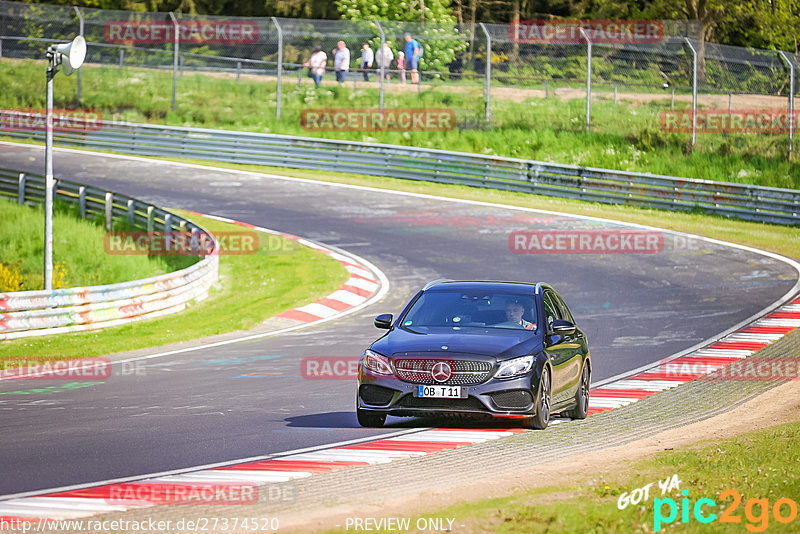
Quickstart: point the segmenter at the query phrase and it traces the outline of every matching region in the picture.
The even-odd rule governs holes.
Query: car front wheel
[[[538,401],[536,407],[536,415],[527,420],[528,426],[532,428],[541,430],[547,428],[550,417],[551,395],[551,383],[549,375],[549,369],[544,366],[540,381],[540,389]]]

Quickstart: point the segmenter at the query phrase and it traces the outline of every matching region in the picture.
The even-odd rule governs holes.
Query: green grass
[[[104,248],[104,230],[97,222],[76,218],[69,209],[59,203],[54,210],[54,237],[53,241],[54,273],[54,288],[109,284],[150,277],[173,271],[194,263],[198,259],[186,256],[157,256],[109,255]],[[42,207],[21,206],[5,199],[0,199],[0,263],[6,268],[18,273],[21,286],[9,287],[0,280],[0,291],[39,290],[43,288],[44,214]]]
[[[419,518],[456,518],[454,531],[510,533],[557,533],[568,532],[613,533],[654,532],[655,499],[675,499],[677,511],[676,521],[661,526],[661,532],[705,533],[710,532],[757,532],[764,525],[767,532],[799,532],[800,516],[787,524],[780,523],[772,517],[772,508],[778,499],[787,498],[800,505],[800,450],[797,446],[800,435],[800,423],[791,423],[741,435],[721,442],[711,442],[665,451],[636,462],[629,462],[615,474],[600,478],[587,473],[576,485],[559,485],[519,492],[510,497],[460,503],[448,508],[418,511],[410,518],[413,526]],[[694,505],[700,498],[710,498],[717,504],[716,508],[703,505],[702,514],[716,513],[719,517],[721,509],[728,508],[731,515],[740,517],[740,523],[721,524],[718,519],[709,524],[700,524],[692,514]],[[651,483],[649,499],[637,505],[629,505],[622,510],[618,509],[619,496]],[[750,505],[751,517],[744,515],[749,499],[766,499],[769,504],[769,518],[764,520],[758,505]],[[657,483],[673,476],[678,475],[680,489],[662,495]],[[688,490],[689,522],[681,524],[682,490]],[[737,491],[741,496],[741,504],[733,510],[732,498],[719,494],[728,489]],[[668,515],[669,505],[660,505],[664,518]],[[789,505],[783,505],[782,513],[788,517]]]
[[[606,168],[800,189],[800,163],[786,161],[787,134],[699,134],[698,148],[687,150],[690,134],[665,133],[659,128],[658,113],[670,107],[668,97],[647,103],[614,103],[604,98],[592,105],[592,132],[584,132],[585,102],[581,98],[565,102],[555,98],[530,97],[520,103],[494,96],[492,122],[483,121],[484,103],[479,89],[438,84],[427,85],[421,94],[389,84],[386,99],[386,108],[450,107],[456,111],[459,128],[445,133],[408,132],[396,133],[357,132],[323,133],[303,131],[299,119],[302,110],[321,108],[375,108],[379,99],[377,89],[329,84],[316,91],[307,79],[299,89],[291,75],[285,78],[282,120],[275,119],[275,81],[270,78],[243,78],[240,84],[227,75],[186,74],[179,80],[176,111],[170,110],[172,87],[171,73],[145,69],[86,66],[83,77],[83,107],[101,110],[105,119],[324,137],[370,142],[379,142],[509,156]],[[44,107],[44,64],[32,61],[3,61],[0,65],[0,108],[40,108]],[[59,75],[56,79],[56,106],[71,107],[76,99],[75,79]],[[526,94],[521,90],[513,92],[516,97]]]
[[[275,252],[274,245],[265,252],[261,250],[258,254],[220,255],[220,281],[211,291],[207,299],[189,306],[187,310],[175,315],[92,332],[3,341],[0,345],[0,367],[3,360],[16,361],[21,357],[38,361],[52,361],[109,354],[191,340],[228,332],[253,328],[267,318],[285,310],[314,301],[332,292],[348,279],[348,274],[341,264],[325,255],[308,248],[288,245],[289,252]],[[194,217],[178,210],[173,211],[191,219],[212,232],[229,231],[242,232],[242,227],[208,219]]]

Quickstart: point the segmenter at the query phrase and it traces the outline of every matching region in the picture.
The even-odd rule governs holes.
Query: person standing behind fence
[[[346,46],[344,41],[339,41],[337,44],[337,48],[333,50],[334,58],[334,68],[337,82],[341,84],[345,82],[347,74],[349,70],[350,62],[350,51]]]
[[[309,68],[309,76],[314,80],[316,87],[319,87],[324,74],[327,62],[327,55],[322,50],[322,45],[316,45],[312,54],[307,62],[303,63],[303,66]]]
[[[366,42],[362,44],[361,67],[363,75],[365,81],[369,81],[369,69],[371,69],[374,61],[374,53],[369,44]]]
[[[398,51],[397,66],[399,73],[399,79],[401,84],[406,84],[405,61],[405,55],[403,51]]]
[[[405,55],[407,59],[407,67],[411,74],[411,84],[419,84],[419,73],[418,68],[421,51],[421,47],[419,43],[416,39],[413,39],[410,33],[406,32],[404,36],[406,42],[405,47]]]
[[[385,78],[388,82],[391,78],[390,73],[391,63],[394,59],[394,55],[387,41],[385,41],[382,46],[375,54],[375,60],[377,69],[379,70],[383,67],[385,74]]]

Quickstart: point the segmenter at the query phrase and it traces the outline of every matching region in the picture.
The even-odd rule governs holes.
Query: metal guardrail
[[[215,250],[187,268],[155,277],[107,285],[62,289],[0,293],[0,340],[97,329],[178,312],[184,309],[190,301],[207,297],[209,289],[218,277],[218,256]],[[81,217],[104,217],[106,229],[111,229],[114,219],[125,218],[130,228],[140,228],[149,232],[186,232],[196,239],[204,239],[218,247],[212,235],[201,227],[179,216],[131,197],[64,180],[56,180],[54,198],[78,204]],[[44,176],[0,169],[0,195],[20,204],[43,202],[45,191]]]
[[[705,212],[754,221],[779,224],[800,225],[800,191],[795,190],[566,165],[538,161],[393,145],[233,131],[163,126],[118,122],[104,122],[100,128],[94,123],[81,129],[82,119],[74,119],[77,129],[55,133],[55,142],[61,145],[141,155],[175,157],[271,166],[344,172],[499,189],[589,201],[680,211],[700,209]],[[44,132],[0,130],[0,134],[15,138],[44,139]],[[18,125],[20,112],[0,111],[0,125],[7,124],[6,115],[15,114]]]

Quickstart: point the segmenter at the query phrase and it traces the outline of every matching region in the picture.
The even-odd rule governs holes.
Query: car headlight
[[[496,378],[510,378],[522,375],[530,371],[533,365],[534,359],[534,355],[529,355],[522,357],[516,358],[502,363],[495,375]]]
[[[392,375],[393,373],[389,361],[386,357],[374,352],[370,350],[366,350],[363,357],[363,367],[373,375]]]

